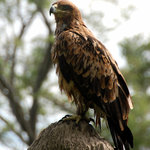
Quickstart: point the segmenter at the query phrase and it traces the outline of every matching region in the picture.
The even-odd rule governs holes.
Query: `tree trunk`
[[[61,120],[60,121],[53,123],[41,132],[37,138],[28,149],[29,150],[114,150],[112,146],[103,138],[99,136],[99,135],[92,126],[92,125],[83,120],[81,120],[77,125],[75,121],[69,120],[64,120],[66,121]]]

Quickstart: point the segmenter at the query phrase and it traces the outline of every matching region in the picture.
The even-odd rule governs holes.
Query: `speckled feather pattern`
[[[105,47],[98,41],[92,36],[88,35],[85,37],[77,32],[72,30],[68,30],[61,33],[57,38],[55,45],[54,45],[52,57],[54,62],[57,66],[57,71],[59,78],[59,85],[61,90],[64,90],[68,97],[76,102],[76,104],[80,106],[80,100],[85,103],[92,103],[94,99],[89,99],[89,98],[94,96],[97,97],[97,101],[104,104],[108,104],[115,101],[117,97],[120,103],[121,109],[123,113],[122,118],[126,120],[128,115],[129,109],[129,105],[127,100],[126,100],[129,96],[129,92],[125,91],[127,87],[126,86],[124,91],[124,86],[119,83],[116,72],[118,71],[118,67],[116,63],[111,64],[113,63],[110,61],[114,61],[107,51]],[[85,90],[85,91],[88,96],[88,100],[86,99],[80,90],[80,88]],[[121,90],[125,100],[122,103],[122,99],[119,99],[120,97],[119,89]],[[63,69],[59,68],[63,63],[59,61],[66,61]],[[126,83],[123,78],[122,78],[122,82]],[[122,77],[120,72],[117,73]],[[117,71],[114,71],[114,66]],[[107,110],[102,110],[106,113]],[[85,108],[79,108],[85,110]],[[65,74],[67,74],[65,79]],[[77,75],[78,77],[73,77]],[[79,78],[81,79],[78,81]]]
[[[131,100],[129,91],[124,78],[121,73],[119,69],[117,64],[110,53],[101,42],[97,40],[89,29],[84,24],[80,13],[76,6],[75,6],[67,0],[63,1],[60,0],[58,3],[58,8],[67,5],[72,8],[71,14],[67,13],[63,15],[55,14],[56,23],[57,25],[55,33],[56,35],[55,43],[52,50],[52,57],[53,61],[57,68],[56,71],[58,75],[59,83],[60,90],[65,92],[68,97],[71,101],[74,101],[77,107],[77,113],[80,115],[84,114],[89,108],[93,108],[95,112],[96,118],[96,122],[100,125],[100,117],[107,118],[110,129],[113,135],[113,128],[116,125],[115,129],[120,128],[117,134],[114,134],[116,136],[122,136],[121,138],[123,139],[123,133],[126,129],[131,138],[129,142],[132,147],[132,133],[130,134],[130,130],[128,130],[127,125],[129,110],[133,108],[132,102]],[[113,139],[117,138],[120,140],[118,137],[113,137]],[[122,142],[125,144],[126,140]]]

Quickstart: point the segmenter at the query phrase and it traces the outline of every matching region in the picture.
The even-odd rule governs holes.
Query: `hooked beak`
[[[52,5],[49,12],[49,13],[51,17],[51,14],[56,12],[56,5]]]

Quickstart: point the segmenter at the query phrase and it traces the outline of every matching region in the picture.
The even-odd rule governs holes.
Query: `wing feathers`
[[[77,98],[75,95],[82,95],[86,101],[95,103],[90,106],[95,108],[97,113],[96,116],[98,117],[105,113],[113,138],[116,143],[115,145],[122,150],[122,144],[128,142],[123,139],[123,132],[127,127],[128,114],[130,109],[133,108],[132,102],[130,98],[130,94],[125,81],[116,63],[113,59],[111,55],[103,45],[98,41],[96,39],[89,36],[85,37],[85,35],[80,35],[75,32],[64,31],[57,40],[56,46],[56,50],[53,55],[54,62],[59,62],[58,70],[60,69],[61,72],[66,81],[60,81],[61,88],[66,90],[67,96]],[[131,141],[128,141],[132,147],[132,139],[131,135]],[[73,90],[78,91],[76,94],[74,94]],[[67,81],[69,88],[65,85]],[[120,129],[117,129],[112,126],[116,126]],[[96,118],[97,122],[99,122],[99,118]],[[97,109],[98,106],[101,110],[101,111]],[[80,101],[80,96],[78,98]],[[76,89],[73,88],[76,87]]]
[[[72,66],[74,71],[75,72],[79,75],[82,75],[83,79],[89,77],[91,84],[97,87],[100,87],[100,89],[105,89],[105,93],[106,95],[102,99],[106,102],[112,102],[118,95],[117,86],[119,83],[121,87],[126,96],[126,98],[129,94],[129,93],[128,89],[124,80],[119,71],[119,73],[118,74],[118,69],[116,66],[116,64],[111,62],[111,57],[108,53],[104,52],[105,48],[102,44],[100,46],[100,44],[96,39],[89,36],[86,39],[85,37],[75,33],[66,31],[60,36],[58,41],[61,46],[61,50],[58,46],[57,50],[59,55],[64,55],[66,62]],[[96,92],[98,96],[101,93],[97,90],[93,90],[93,92]],[[95,80],[97,80],[96,83],[95,82],[94,84]],[[96,89],[98,88],[94,88],[92,89]],[[101,49],[103,48],[104,50]],[[98,86],[96,85],[99,84]]]

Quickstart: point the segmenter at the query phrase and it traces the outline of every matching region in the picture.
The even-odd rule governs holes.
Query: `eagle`
[[[87,27],[83,21],[81,14],[79,10],[71,1],[67,0],[58,0],[57,2],[53,3],[50,9],[50,16],[52,12],[55,17],[56,24],[55,37],[55,41],[52,50],[51,49],[53,63],[56,65],[56,72],[58,75],[58,81],[60,90],[65,92],[69,100],[75,102],[77,108],[77,112],[76,116],[79,116],[79,118],[84,118],[86,113],[89,109],[93,109],[96,117],[96,124],[100,124],[101,117],[102,119],[103,117],[106,121],[110,130],[115,147],[118,150],[128,150],[133,147],[133,136],[131,130],[127,127],[128,120],[128,116],[130,109],[133,109],[133,106],[131,98],[130,93],[125,80],[119,69],[118,65],[110,53],[105,47],[93,34]]]

